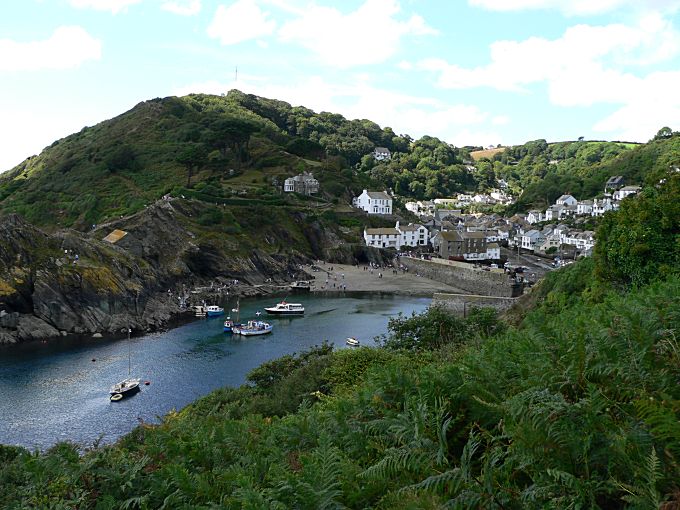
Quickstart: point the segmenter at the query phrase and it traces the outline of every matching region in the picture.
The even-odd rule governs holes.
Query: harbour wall
[[[486,296],[462,294],[435,293],[432,302],[432,306],[440,306],[457,315],[465,316],[474,308],[493,308],[499,312],[503,312],[510,308],[517,298],[507,297]]]
[[[521,295],[522,289],[520,285],[515,284],[513,279],[501,270],[485,271],[460,262],[441,259],[425,260],[408,257],[400,257],[400,263],[408,268],[409,272],[418,274],[424,277],[447,284],[461,290],[477,296],[514,297]]]

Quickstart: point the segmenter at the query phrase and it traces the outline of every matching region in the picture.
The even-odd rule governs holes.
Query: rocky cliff
[[[304,249],[283,254],[269,253],[255,248],[244,252],[228,237],[199,231],[199,226],[192,222],[202,204],[179,200],[159,202],[132,216],[104,225],[97,226],[89,233],[61,230],[49,233],[32,226],[15,214],[0,218],[0,344],[72,334],[113,334],[128,326],[138,331],[148,331],[163,327],[174,317],[185,311],[180,305],[179,295],[193,288],[212,283],[226,287],[232,280],[239,280],[241,292],[262,282],[283,283],[296,278],[299,264],[307,261]],[[113,244],[103,239],[115,229],[126,233]]]

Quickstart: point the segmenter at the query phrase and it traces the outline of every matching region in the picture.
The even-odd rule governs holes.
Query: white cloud
[[[268,19],[270,14],[261,10],[255,0],[238,0],[228,7],[219,5],[212,21],[207,30],[208,35],[212,38],[218,39],[223,45],[230,45],[272,34],[276,27],[276,21]]]
[[[108,11],[114,14],[116,14],[127,9],[127,7],[141,2],[143,0],[69,0],[70,6],[77,8],[87,8],[102,11]]]
[[[187,16],[197,15],[201,9],[201,0],[167,0],[162,3],[161,9],[178,15]]]
[[[657,0],[649,1],[629,0],[506,0],[467,0],[470,5],[496,11],[511,11],[537,9],[553,9],[558,10],[568,15],[588,15],[599,14],[625,8],[630,9],[657,10],[675,12],[680,8],[680,2],[676,0]]]
[[[57,28],[50,38],[42,41],[18,42],[8,39],[0,39],[0,71],[33,71],[43,69],[68,69],[77,67],[87,60],[98,60],[101,56],[101,42],[93,37],[80,26],[63,26]]]
[[[680,107],[680,95],[673,91],[673,76],[676,89],[678,81],[676,73],[644,74],[645,68],[653,64],[669,62],[680,54],[680,33],[657,13],[650,13],[641,18],[637,26],[614,24],[603,26],[576,25],[567,29],[561,38],[550,40],[534,37],[521,41],[497,41],[490,46],[490,63],[476,68],[464,68],[440,59],[427,59],[418,63],[419,68],[438,73],[437,85],[443,88],[462,89],[486,87],[529,94],[532,86],[545,84],[551,104],[565,107],[580,106],[585,107],[597,104],[611,104],[621,106],[615,113],[597,123],[596,130],[611,133],[615,136],[635,140],[649,140],[648,131],[657,125],[680,124],[677,112]],[[663,97],[663,101],[652,108],[649,97]],[[665,95],[659,96],[662,89]]]
[[[506,125],[510,122],[510,118],[507,116],[503,115],[499,115],[492,118],[492,124],[496,126]]]
[[[395,19],[401,10],[397,0],[366,0],[358,9],[346,14],[335,8],[312,4],[295,19],[285,23],[278,32],[283,41],[296,43],[315,53],[324,64],[340,68],[348,68],[354,66],[381,63],[397,52],[401,38],[408,35],[429,35],[438,33],[426,24],[422,17],[414,15],[404,21]]]

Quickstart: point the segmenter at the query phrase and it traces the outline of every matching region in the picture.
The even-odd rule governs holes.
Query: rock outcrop
[[[193,232],[196,204],[181,200],[160,201],[133,216],[98,226],[87,234],[67,229],[49,233],[32,226],[15,214],[0,218],[0,344],[75,334],[115,334],[128,326],[140,332],[162,328],[187,309],[180,306],[180,293],[190,296],[189,289],[212,284],[225,286],[238,279],[241,287],[265,282],[282,283],[295,279],[300,264],[307,261],[304,251],[278,255],[254,249],[247,253],[231,252],[229,241]],[[115,228],[127,233],[113,244],[103,240]]]

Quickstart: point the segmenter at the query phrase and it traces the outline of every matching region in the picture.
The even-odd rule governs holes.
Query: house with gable
[[[315,179],[311,173],[303,172],[303,173],[293,177],[287,178],[284,182],[284,192],[294,192],[309,195],[318,193],[319,189],[319,183],[317,179]]]
[[[578,201],[571,195],[565,194],[561,196],[556,200],[556,205],[569,206],[576,206]]]
[[[528,212],[527,217],[527,221],[531,224],[542,222],[544,218],[543,212],[542,212],[538,210],[532,210]]]
[[[382,147],[376,147],[373,152],[372,154],[375,160],[380,161],[390,160],[391,158],[391,153],[388,148]]]
[[[417,224],[400,225],[399,221],[397,221],[394,228],[378,228],[364,229],[364,240],[367,246],[371,246],[385,248],[394,248],[399,249],[406,246],[411,247],[426,246],[430,240],[429,232],[425,226]]]
[[[617,190],[625,185],[625,180],[623,176],[611,176],[605,184],[604,191],[605,193],[610,192]]]
[[[576,214],[580,216],[583,215],[588,215],[588,216],[592,214],[593,206],[593,200],[584,200],[577,203],[577,207]]]
[[[352,205],[363,210],[369,214],[373,214],[388,215],[392,214],[392,199],[386,191],[369,191],[364,189],[361,195],[353,199]]]
[[[625,186],[613,192],[612,198],[615,200],[622,200],[627,197],[636,194],[640,191],[641,187],[639,186]]]

